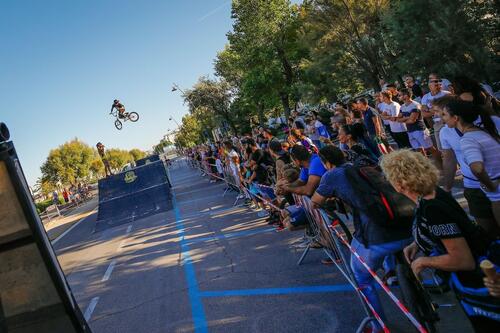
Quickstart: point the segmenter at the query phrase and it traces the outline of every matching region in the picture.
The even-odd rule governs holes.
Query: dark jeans
[[[411,148],[411,146],[407,132],[391,132],[391,135],[398,145],[399,148]]]

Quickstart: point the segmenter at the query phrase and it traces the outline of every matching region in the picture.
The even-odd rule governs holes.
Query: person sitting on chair
[[[118,116],[121,118],[125,117],[125,107],[119,100],[115,99],[112,105],[110,113],[110,115],[113,111],[113,109],[116,109],[118,112]]]

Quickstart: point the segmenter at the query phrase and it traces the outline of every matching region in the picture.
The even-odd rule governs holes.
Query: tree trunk
[[[264,112],[264,106],[262,102],[259,102],[258,105],[258,117],[260,126],[264,126],[265,121]]]
[[[286,90],[289,92],[293,84],[294,76],[293,69],[286,57],[284,50],[280,47],[277,47],[277,53],[279,58],[282,64],[284,77],[285,77]],[[282,101],[286,119],[290,118],[290,101],[288,92],[281,92],[280,97]]]
[[[288,119],[290,116],[290,107],[289,94],[284,92],[281,92],[280,95],[285,114],[285,118]]]

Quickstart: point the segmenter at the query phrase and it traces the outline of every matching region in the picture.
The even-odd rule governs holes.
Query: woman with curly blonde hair
[[[476,258],[485,254],[491,241],[483,229],[470,221],[466,213],[453,197],[438,186],[439,172],[432,162],[420,153],[404,150],[398,150],[384,156],[381,162],[381,167],[386,177],[396,190],[403,194],[416,203],[415,218],[413,226],[413,234],[414,242],[405,248],[403,252],[413,271],[417,276],[423,269],[430,268],[450,272],[456,272],[459,279],[465,281],[470,279],[477,266]],[[417,256],[418,251],[423,252],[423,256]]]

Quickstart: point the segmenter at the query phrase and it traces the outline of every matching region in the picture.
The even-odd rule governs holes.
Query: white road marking
[[[96,306],[99,300],[99,297],[94,297],[90,302],[84,314],[84,317],[87,322],[89,321]]]
[[[91,211],[91,212],[88,216],[84,217],[74,224],[67,230],[51,242],[53,243],[51,244],[55,244],[61,239],[65,236],[87,218],[97,211],[98,208],[96,206],[96,208]]]
[[[115,260],[113,260],[109,265],[101,281],[101,282],[105,282],[105,281],[109,280],[110,277],[113,270],[115,266],[117,261]]]

